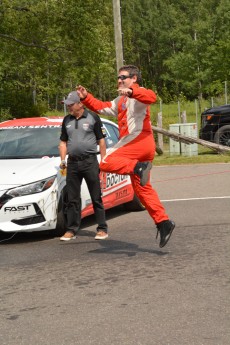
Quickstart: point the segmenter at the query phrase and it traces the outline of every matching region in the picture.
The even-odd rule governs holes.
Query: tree
[[[77,83],[83,83],[96,90],[99,95],[112,93],[115,88],[110,77],[115,72],[115,50],[111,56],[113,46],[111,39],[113,28],[109,24],[112,15],[111,10],[112,5],[105,4],[101,0],[96,3],[91,0],[84,0],[77,7],[75,1],[61,1],[53,0],[27,1],[26,6],[22,6],[22,2],[15,0],[10,1],[6,0],[2,2],[1,11],[0,38],[4,48],[0,56],[2,63],[0,73],[2,90],[11,89],[15,90],[19,93],[26,89],[31,95],[36,93],[36,99],[38,103],[45,100],[48,107],[53,107],[57,97],[60,101]],[[94,14],[92,17],[92,8],[94,8]]]
[[[0,7],[0,108],[7,112],[17,97],[17,106],[28,98],[28,111],[34,107],[35,111],[46,108],[58,108],[63,97],[78,84],[83,84],[97,96],[104,99],[116,97],[116,66],[112,0],[81,0],[77,2],[72,0],[0,0]],[[122,28],[125,63],[135,64],[141,68],[144,85],[157,91],[164,101],[176,100],[181,94],[190,99],[217,95],[223,91],[223,81],[229,80],[230,66],[230,4],[228,0],[127,0],[121,2]],[[23,104],[22,109],[26,112]]]

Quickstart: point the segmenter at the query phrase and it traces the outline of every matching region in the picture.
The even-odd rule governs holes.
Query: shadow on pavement
[[[136,255],[136,254],[141,252],[146,253],[150,253],[155,254],[161,256],[167,255],[168,253],[169,252],[164,252],[160,250],[156,250],[141,248],[136,244],[122,241],[112,240],[108,240],[108,239],[104,241],[100,241],[100,245],[103,247],[97,249],[88,251],[88,253],[101,254],[105,253],[106,254],[124,254],[130,257]]]

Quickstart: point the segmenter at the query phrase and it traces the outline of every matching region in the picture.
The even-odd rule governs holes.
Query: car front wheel
[[[65,220],[66,214],[65,216],[67,204],[68,201],[67,196],[67,191],[65,186],[62,191],[61,196],[59,200],[58,208],[57,213],[57,221],[56,228],[53,232],[55,236],[62,236],[65,232],[66,228],[65,230],[66,223]]]

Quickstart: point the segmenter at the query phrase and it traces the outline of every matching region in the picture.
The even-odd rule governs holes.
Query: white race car
[[[61,129],[61,125],[63,118],[54,118],[38,117],[36,118],[27,118],[10,120],[0,123],[0,158],[1,162],[0,185],[0,231],[7,232],[26,232],[52,230],[58,236],[62,235],[65,231],[64,213],[67,196],[65,185],[66,183],[65,171],[60,170],[59,166],[60,162],[58,147]],[[132,211],[145,209],[134,193],[129,176],[106,173],[101,173],[101,182],[103,202],[105,210],[121,204],[125,205],[127,210]],[[102,119],[104,129],[106,133],[106,141],[107,149],[111,148],[118,140],[118,129],[116,124],[108,120]],[[94,213],[87,185],[83,179],[81,195],[82,203],[82,218]]]

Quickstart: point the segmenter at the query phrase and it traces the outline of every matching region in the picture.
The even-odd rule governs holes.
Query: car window
[[[118,141],[119,139],[119,135],[118,128],[115,126],[111,124],[105,123],[103,123],[103,125],[106,131],[106,138],[105,136],[106,144],[107,148],[113,147]]]
[[[39,158],[45,156],[53,157],[54,156],[59,156],[59,152],[58,148],[60,135],[60,128],[52,127],[54,128],[32,128],[26,127],[24,128],[14,128],[0,129],[0,159],[9,158]]]

